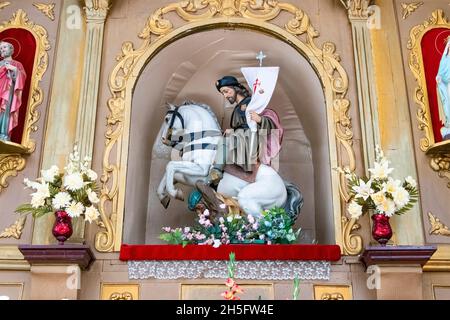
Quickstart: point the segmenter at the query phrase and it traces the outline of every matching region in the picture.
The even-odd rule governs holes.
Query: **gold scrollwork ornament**
[[[11,4],[11,3],[7,1],[2,1],[4,2],[0,2],[0,10],[5,8]]]
[[[19,240],[21,237],[26,220],[26,217],[20,217],[14,224],[7,228],[1,233],[0,234],[0,238],[13,238],[17,240]]]
[[[55,19],[54,9],[55,7],[55,3],[48,4],[42,3],[34,3],[33,6],[35,7],[51,20],[54,21]]]
[[[18,172],[24,169],[26,162],[24,158],[20,155],[0,155],[0,192],[7,188],[8,184],[7,180],[9,177],[13,177],[17,176]]]
[[[126,292],[120,293],[114,292],[116,293],[112,293],[110,297],[110,300],[133,300],[133,296],[130,292]]]
[[[125,175],[121,170],[127,166],[127,150],[121,147],[128,144],[123,140],[129,138],[123,134],[129,129],[128,111],[131,106],[131,95],[136,79],[133,75],[138,74],[152,56],[162,48],[170,44],[174,37],[212,28],[222,28],[224,24],[233,25],[243,28],[248,27],[272,34],[278,34],[281,39],[292,39],[298,51],[303,52],[315,69],[324,84],[327,107],[335,110],[335,143],[343,145],[346,155],[342,157],[337,156],[340,149],[337,144],[333,155],[342,162],[347,160],[350,164],[338,163],[339,167],[349,167],[353,172],[355,168],[355,155],[352,149],[353,139],[351,120],[347,113],[350,103],[346,98],[349,85],[348,76],[340,62],[340,58],[333,43],[325,42],[320,49],[314,40],[320,35],[312,25],[309,17],[304,11],[292,4],[273,0],[187,0],[169,4],[156,10],[148,19],[139,36],[143,41],[139,48],[135,48],[134,44],[130,42],[123,43],[121,52],[117,57],[117,63],[110,76],[109,85],[112,96],[108,101],[109,115],[107,116],[106,145],[103,157],[102,189],[99,207],[103,226],[96,236],[95,247],[99,252],[108,252],[120,249],[124,216],[124,203]],[[347,233],[342,233],[340,220],[342,216],[335,216],[337,244],[342,244],[341,237],[350,237],[354,240],[343,239],[343,242],[355,243],[356,247],[349,251],[357,255],[362,249],[362,238],[352,233],[358,228],[350,228]],[[174,28],[170,14],[175,14],[178,19],[184,20],[184,25]],[[345,195],[343,184],[345,180],[340,173],[335,185],[337,190],[341,187],[341,193]],[[285,22],[271,23],[272,19],[280,17],[282,12]],[[119,163],[115,163],[110,159],[124,159]],[[359,4],[364,6],[367,0],[359,0]],[[343,245],[343,253],[348,254],[347,248]],[[343,196],[340,201],[348,201]],[[359,9],[357,4],[354,9]]]
[[[430,211],[428,215],[431,228],[429,232],[430,235],[450,236],[450,231],[448,227],[441,222],[439,218],[435,217]]]
[[[423,2],[414,2],[410,3],[401,3],[402,9],[403,10],[402,14],[402,18],[405,20],[421,6],[425,3]]]
[[[344,300],[344,296],[340,293],[324,293],[321,297],[320,301],[321,300]]]

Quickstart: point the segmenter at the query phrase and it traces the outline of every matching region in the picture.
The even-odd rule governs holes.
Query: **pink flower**
[[[226,290],[228,291],[226,291],[220,295],[226,299],[224,300],[235,300],[235,296],[234,296],[233,292]]]
[[[232,288],[235,286],[235,282],[232,278],[228,278],[225,284],[227,287]]]
[[[234,294],[239,293],[244,293],[242,289],[236,284],[234,284],[231,290],[232,290]]]

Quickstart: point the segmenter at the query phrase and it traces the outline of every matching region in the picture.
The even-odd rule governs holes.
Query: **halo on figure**
[[[440,32],[436,37],[435,40],[435,47],[437,52],[441,55],[443,55],[444,52],[440,50],[438,45],[439,45],[442,43],[444,43],[444,50],[447,43],[448,39],[450,36],[450,29]]]
[[[0,42],[7,42],[13,45],[14,47],[14,53],[12,57],[14,59],[16,59],[20,54],[22,50],[22,48],[20,42],[13,38],[3,38],[5,39],[1,39]]]

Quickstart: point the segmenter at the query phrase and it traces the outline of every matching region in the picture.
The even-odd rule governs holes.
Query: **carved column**
[[[364,156],[364,167],[367,174],[368,168],[373,165],[375,158],[375,146],[380,144],[380,136],[378,124],[378,117],[376,93],[374,87],[374,72],[370,34],[370,31],[368,26],[369,12],[368,8],[372,0],[341,0],[347,10],[352,29],[353,42],[357,81],[358,97],[358,101],[362,134],[362,141]]]
[[[83,74],[81,82],[76,131],[76,142],[78,143],[81,159],[83,159],[87,156],[91,157],[93,154],[95,129],[99,90],[102,53],[104,34],[104,27],[107,16],[112,0],[85,0],[86,26],[86,31]],[[70,241],[77,243],[82,243],[84,239],[85,227],[84,219],[76,219],[74,222],[74,233]]]
[[[72,150],[76,134],[76,124],[74,120],[77,114],[81,81],[83,74],[83,53],[85,38],[85,26],[82,22],[80,0],[63,0],[59,25],[58,37],[55,41],[56,45],[55,52],[54,71],[47,115],[45,134],[43,138],[45,142],[42,151],[42,158],[41,169],[47,169],[56,164],[62,169],[66,163],[67,156]],[[47,215],[34,220],[33,237],[32,243],[42,245],[56,242],[51,230],[54,220],[54,215]]]
[[[85,44],[83,76],[81,86],[77,121],[76,140],[78,143],[81,157],[91,156],[93,152],[94,139],[99,87],[104,30],[104,26],[106,19],[112,0],[84,0],[85,4],[86,22],[86,37]]]

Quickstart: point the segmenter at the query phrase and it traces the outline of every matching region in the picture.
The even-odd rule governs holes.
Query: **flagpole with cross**
[[[253,153],[254,146],[257,142],[257,132],[255,132],[251,130],[250,143],[250,153]],[[259,67],[262,68],[263,62],[264,59],[268,57],[263,53],[262,49],[255,58],[259,61]],[[259,85],[260,86],[261,85],[261,81],[257,78],[254,84],[253,85],[253,93],[254,95],[256,91]],[[257,161],[259,159],[256,159],[256,163]]]

